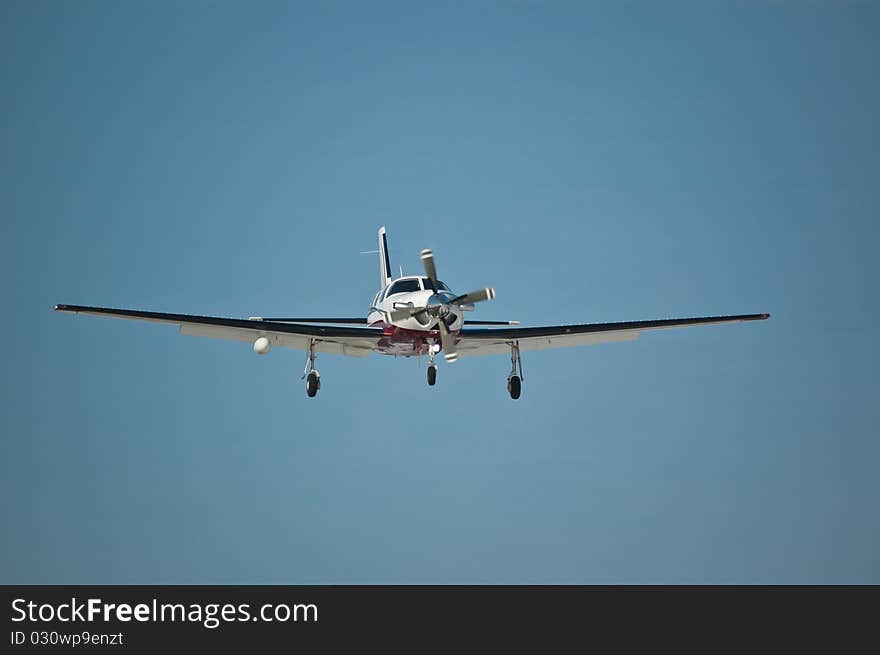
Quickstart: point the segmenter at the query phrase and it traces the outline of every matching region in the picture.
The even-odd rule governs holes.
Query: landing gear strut
[[[507,380],[507,388],[511,398],[515,400],[519,398],[521,394],[521,383],[524,378],[522,370],[522,365],[520,351],[518,341],[511,343],[511,364],[512,368]]]
[[[308,397],[314,397],[320,388],[321,384],[319,372],[315,368],[315,361],[316,357],[315,348],[315,340],[310,340],[308,355],[302,378],[306,380],[306,389]]]
[[[431,343],[429,347],[429,360],[427,370],[427,380],[429,386],[434,386],[436,382],[437,368],[434,362],[434,358],[438,349],[435,344]]]

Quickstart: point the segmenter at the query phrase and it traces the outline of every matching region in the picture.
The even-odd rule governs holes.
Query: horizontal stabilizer
[[[339,324],[366,325],[366,319],[362,317],[348,318],[332,317],[334,318],[323,318],[309,317],[305,318],[299,317],[289,317],[285,318],[271,317],[260,317],[254,316],[247,319],[254,321],[280,322],[285,323],[316,323]]]
[[[493,325],[502,326],[515,326],[521,323],[518,321],[492,321],[470,320],[465,320],[464,323],[466,325],[479,325],[488,326]]]

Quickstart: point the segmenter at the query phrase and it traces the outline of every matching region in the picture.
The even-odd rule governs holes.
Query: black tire
[[[507,386],[511,398],[515,400],[520,398],[521,392],[521,380],[518,376],[514,375],[509,378]]]
[[[310,397],[314,397],[320,387],[320,381],[318,377],[315,372],[310,372],[307,378],[306,385],[307,395]]]
[[[430,365],[427,370],[427,380],[429,386],[434,386],[436,382],[437,370],[436,366]]]

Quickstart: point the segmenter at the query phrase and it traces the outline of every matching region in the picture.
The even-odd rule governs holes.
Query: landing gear
[[[427,372],[427,380],[429,386],[434,386],[436,382],[437,372],[437,368],[434,362],[435,355],[439,350],[439,345],[432,343],[430,343],[428,351],[429,351],[429,358]]]
[[[508,391],[512,399],[518,399],[521,394],[521,377],[513,375],[508,378],[507,385]]]
[[[308,397],[314,397],[320,387],[320,378],[318,372],[313,370],[308,375],[306,379],[306,389]]]
[[[518,342],[511,342],[511,364],[512,368],[507,380],[507,388],[511,398],[515,400],[520,398],[521,392],[521,384],[524,377],[522,371],[522,365],[520,351]]]
[[[305,367],[302,377],[306,379],[306,389],[308,397],[314,397],[320,388],[321,384],[319,372],[315,368],[315,361],[316,357],[315,348],[315,340],[310,340],[309,349]]]

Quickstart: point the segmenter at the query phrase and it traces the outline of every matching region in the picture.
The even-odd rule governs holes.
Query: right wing
[[[314,340],[316,351],[360,357],[368,356],[383,335],[382,329],[369,327],[346,327],[322,326],[275,322],[263,319],[244,319],[202,316],[71,305],[55,305],[56,311],[129,319],[178,325],[181,334],[250,342],[265,336],[273,346],[287,347],[307,351]],[[348,322],[355,319],[344,319]]]

